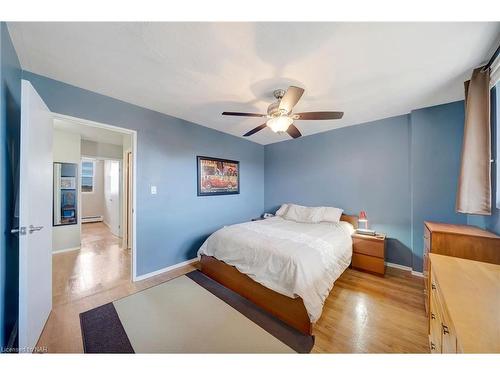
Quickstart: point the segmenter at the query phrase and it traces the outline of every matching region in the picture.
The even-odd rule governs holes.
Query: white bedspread
[[[278,217],[268,219],[228,226],[213,233],[204,243],[198,251],[198,256],[205,255],[212,256],[230,265],[234,266],[240,271],[259,283],[277,292],[293,298],[300,296],[303,300],[311,321],[316,322],[321,315],[324,302],[337,279],[349,265],[352,257],[352,243],[351,234],[354,228],[347,222],[333,223],[324,222],[315,224],[299,223]]]

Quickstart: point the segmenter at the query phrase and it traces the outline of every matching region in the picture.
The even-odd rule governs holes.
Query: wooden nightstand
[[[384,275],[385,271],[385,254],[386,234],[378,234],[375,236],[371,236],[354,233],[352,236],[353,246],[352,267],[361,270]]]

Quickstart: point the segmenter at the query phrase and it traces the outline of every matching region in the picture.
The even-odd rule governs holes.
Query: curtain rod
[[[487,64],[483,67],[482,71],[485,71],[490,68],[493,63],[498,56],[500,52],[500,45],[499,45],[496,50],[491,57]]]

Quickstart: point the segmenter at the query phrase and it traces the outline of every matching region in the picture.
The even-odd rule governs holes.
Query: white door
[[[52,154],[53,130],[51,113],[30,82],[23,80],[21,92],[21,126],[20,151],[19,240],[19,346],[20,350],[32,352],[38,340],[52,308],[52,181],[53,166]]]
[[[104,220],[109,227],[112,233],[117,236],[120,236],[120,162],[115,160],[104,160],[104,188],[105,210]]]

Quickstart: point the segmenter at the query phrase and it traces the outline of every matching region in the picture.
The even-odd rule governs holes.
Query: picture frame
[[[197,196],[228,195],[240,194],[240,174],[239,161],[203,156],[197,156]]]
[[[78,164],[61,162],[53,162],[53,184],[52,223],[54,227],[58,226],[73,225],[78,224],[78,180]]]
[[[74,177],[61,177],[60,180],[61,189],[76,189],[76,178]]]

